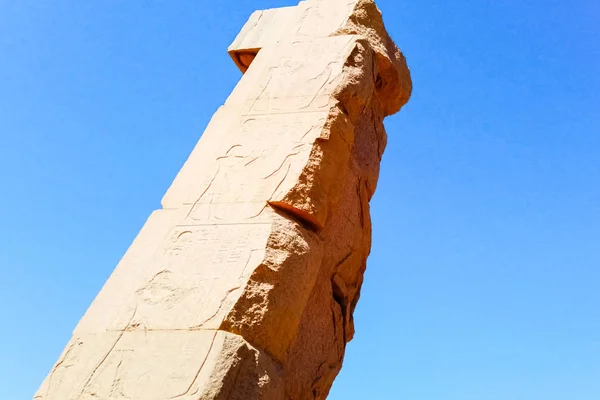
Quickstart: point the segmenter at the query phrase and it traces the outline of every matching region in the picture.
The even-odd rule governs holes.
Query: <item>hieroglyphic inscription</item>
[[[295,29],[291,29],[293,37],[297,40],[301,38],[327,37],[328,36],[342,27],[356,3],[356,0],[312,0],[304,3],[297,14],[298,18],[293,25]]]
[[[178,331],[137,331],[139,332],[108,333],[101,335],[87,335],[73,338],[51,377],[41,389],[35,399],[47,398],[44,393],[62,392],[65,400],[119,399],[124,400],[158,399],[157,393],[162,393],[160,398],[169,399],[180,398],[188,400],[197,399],[199,381],[198,372],[209,356],[217,332],[203,331],[192,332]],[[178,365],[176,371],[169,372],[164,368],[170,365]],[[86,372],[75,374],[77,367]]]
[[[152,260],[140,285],[126,302],[114,321],[111,329],[119,330],[128,325],[133,329],[215,329],[219,325],[214,320],[216,316],[227,311],[226,305],[233,301],[251,272],[261,261],[264,256],[264,247],[271,228],[269,223],[256,224],[191,225],[174,227],[165,241],[163,251]]]
[[[307,42],[301,42],[285,45],[275,45],[262,50],[253,62],[253,68],[246,73],[234,91],[227,100],[226,104],[249,104],[246,113],[253,114],[286,112],[325,111],[333,104],[334,100],[331,96],[342,78],[342,74],[344,63],[354,45],[355,38],[350,35]],[[273,58],[278,60],[276,64],[272,65]],[[288,77],[294,76],[293,80]]]

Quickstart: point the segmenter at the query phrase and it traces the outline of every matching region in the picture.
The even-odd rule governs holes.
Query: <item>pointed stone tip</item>
[[[412,92],[411,75],[404,56],[390,37],[384,25],[382,14],[373,0],[305,0],[294,6],[264,10],[253,13],[230,47],[229,52],[233,60],[244,74],[259,51],[266,46],[289,42],[290,43],[342,35],[362,35],[378,55],[378,75],[374,78],[377,82],[377,92],[386,115],[391,115],[399,111],[408,101]]]
[[[408,101],[412,93],[412,83],[411,74],[404,56],[387,32],[381,12],[373,0],[354,0],[355,7],[345,24],[334,35],[347,35],[352,34],[364,36],[377,54],[378,66],[378,73],[376,77],[376,89],[386,115],[392,115],[399,111]]]

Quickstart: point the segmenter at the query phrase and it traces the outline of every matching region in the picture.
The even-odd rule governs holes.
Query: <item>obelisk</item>
[[[375,191],[386,141],[383,118],[398,111],[408,101],[412,86],[406,60],[387,34],[380,13],[372,0],[306,0],[295,6],[254,12],[228,51],[244,75],[223,106],[214,115],[199,142],[163,198],[161,209],[153,213],[74,331],[73,336],[34,398],[38,400],[192,400],[325,399],[342,363],[346,344],[354,335],[353,318],[371,245],[369,202]]]

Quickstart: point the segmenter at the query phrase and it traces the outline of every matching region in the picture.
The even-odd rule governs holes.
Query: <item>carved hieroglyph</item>
[[[354,336],[352,313],[357,303],[371,241],[369,202],[376,188],[380,161],[387,141],[382,118],[398,111],[408,100],[411,90],[410,75],[403,56],[386,33],[379,11],[371,0],[306,0],[297,6],[255,12],[228,51],[245,74],[225,104],[215,114],[201,139],[162,200],[163,209],[153,213],[77,327],[63,354],[36,394],[37,400],[183,400],[324,399],[341,367],[346,343]]]

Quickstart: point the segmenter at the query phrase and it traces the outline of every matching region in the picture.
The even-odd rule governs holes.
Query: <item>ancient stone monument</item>
[[[36,400],[209,400],[296,400],[325,398],[342,364],[346,343],[354,337],[353,312],[358,300],[371,240],[369,201],[375,192],[381,158],[387,141],[382,118],[400,110],[411,94],[411,79],[404,57],[386,33],[380,12],[372,0],[306,0],[296,6],[255,12],[228,50],[244,76],[226,102],[215,114],[201,139],[162,200],[163,209],[153,213],[73,333],[73,337],[35,396]]]

